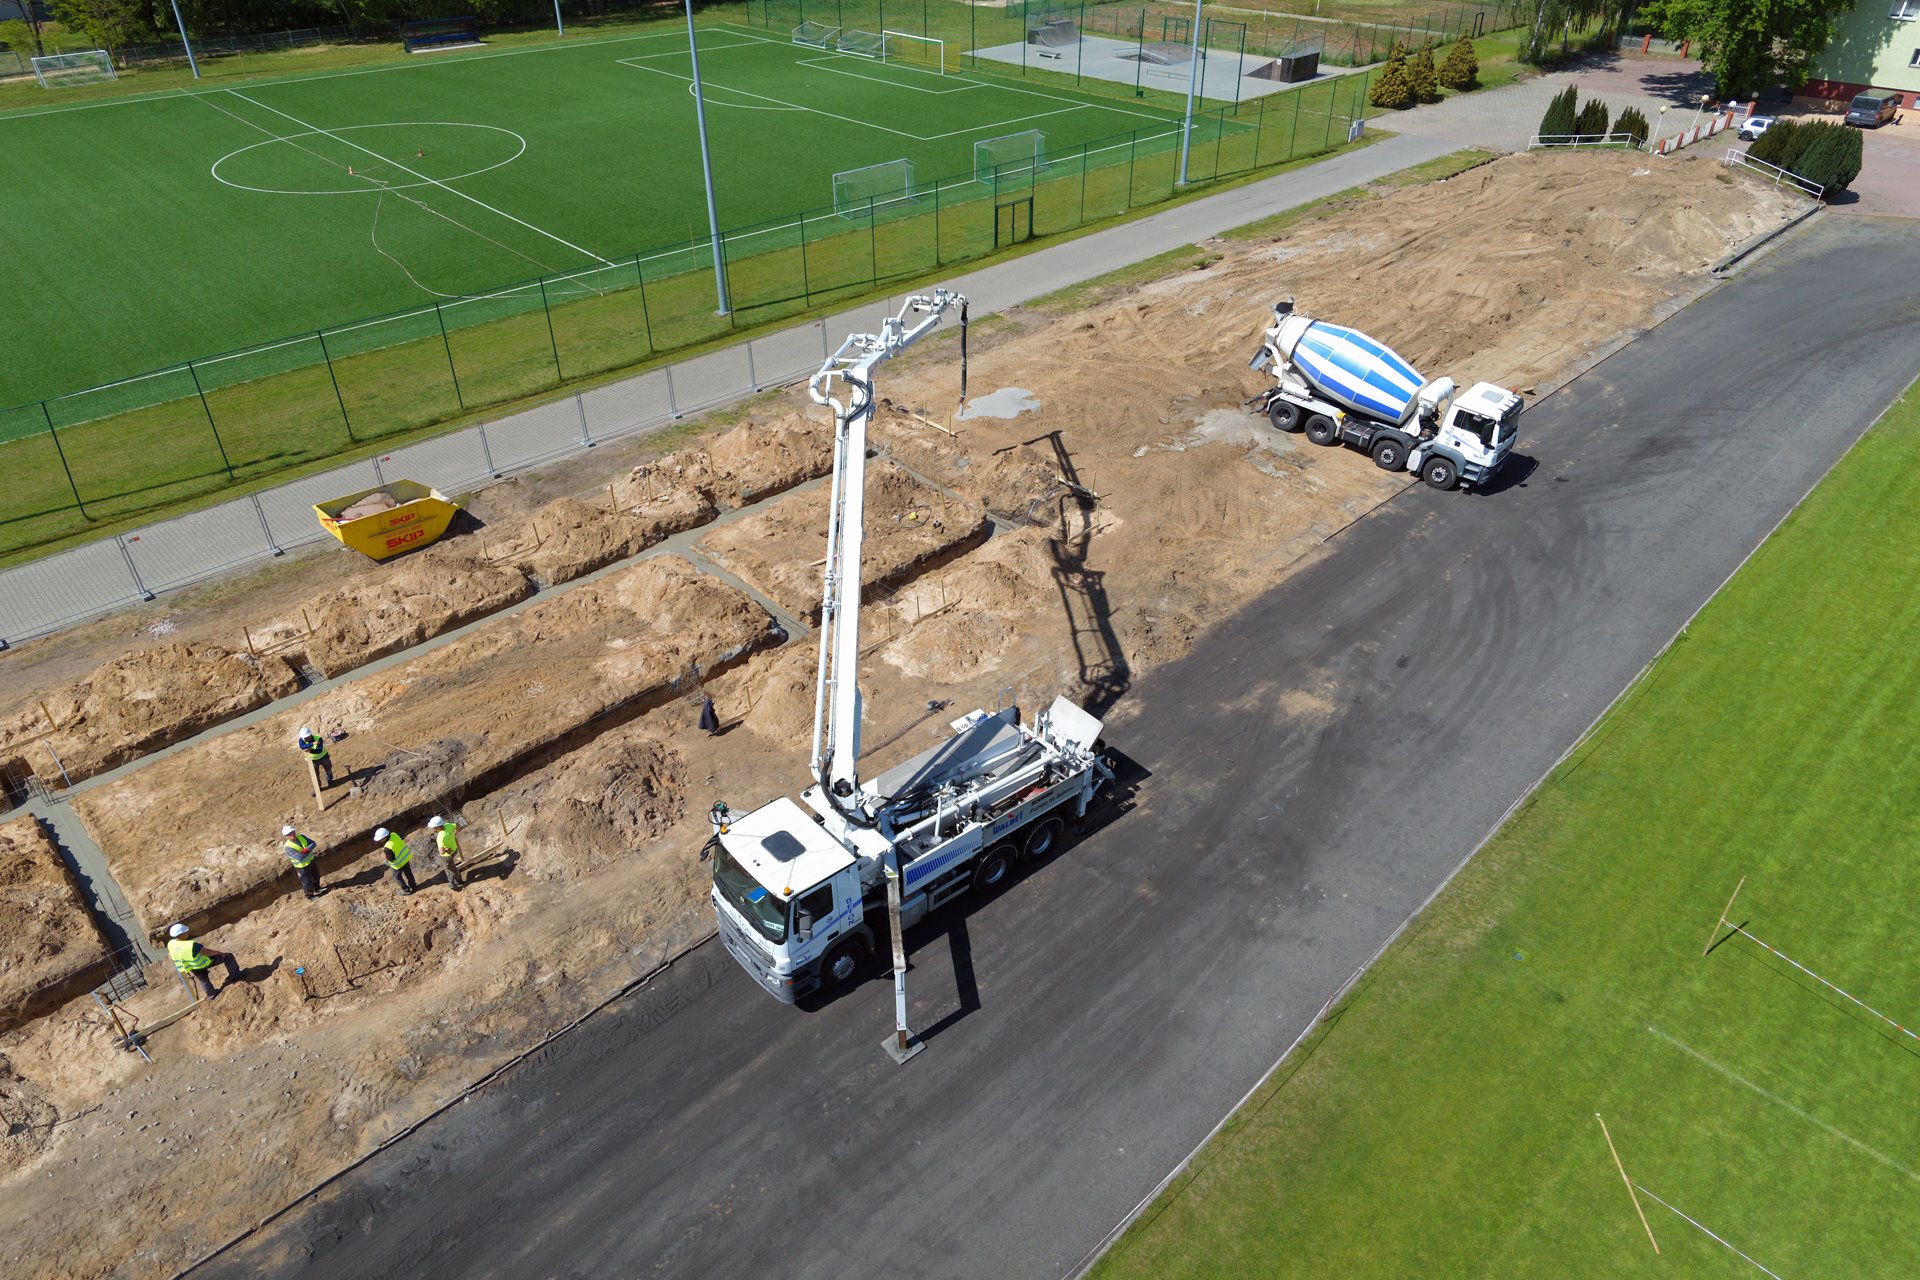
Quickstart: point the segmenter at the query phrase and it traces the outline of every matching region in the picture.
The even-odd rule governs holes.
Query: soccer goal
[[[110,56],[104,49],[84,52],[68,53],[35,57],[31,59],[32,68],[41,87],[52,88],[118,79]]]
[[[1046,169],[1046,135],[1037,129],[977,141],[974,147],[974,172],[976,181],[985,182],[1025,179],[1030,180]]]
[[[887,208],[914,201],[918,195],[914,183],[914,169],[911,160],[903,158],[833,174],[834,207],[837,214],[844,218],[860,218]]]
[[[839,38],[842,30],[839,26],[813,21],[806,21],[792,30],[792,43],[832,50]]]
[[[879,59],[883,56],[886,40],[882,33],[847,28],[841,33],[835,47],[839,52],[863,57]]]
[[[884,40],[881,60],[891,63],[897,63],[928,69],[942,75],[947,74],[944,40],[889,30],[882,33]]]

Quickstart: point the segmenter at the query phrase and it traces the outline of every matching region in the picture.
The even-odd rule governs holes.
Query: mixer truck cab
[[[1295,312],[1290,298],[1274,306],[1274,321],[1250,367],[1273,375],[1275,384],[1247,402],[1255,412],[1265,412],[1276,430],[1303,431],[1313,443],[1329,446],[1344,443],[1368,453],[1382,470],[1412,470],[1430,485],[1446,491],[1461,483],[1480,486],[1490,481],[1511,451],[1523,402],[1516,393],[1481,381],[1461,395],[1450,377],[1428,381],[1396,352],[1359,331],[1317,321]]]

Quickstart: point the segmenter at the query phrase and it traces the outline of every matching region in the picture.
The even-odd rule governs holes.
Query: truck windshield
[[[1476,436],[1482,444],[1490,448],[1496,445],[1502,424],[1497,420],[1463,409],[1457,413],[1454,419],[1454,425]]]
[[[713,861],[715,885],[722,897],[764,937],[771,943],[783,943],[787,935],[787,915],[786,904],[759,884],[721,845],[715,852]]]

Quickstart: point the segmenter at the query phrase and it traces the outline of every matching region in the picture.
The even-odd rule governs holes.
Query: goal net
[[[883,56],[886,40],[882,33],[853,29],[842,31],[836,45],[838,52],[878,59]]]
[[[974,148],[974,166],[975,180],[980,182],[1030,180],[1046,168],[1046,135],[1040,130],[1027,130],[976,142]]]
[[[807,21],[792,30],[792,43],[827,49],[833,48],[841,33],[841,27],[814,21]]]
[[[882,59],[890,63],[898,63],[930,70],[942,75],[946,74],[945,42],[941,39],[888,30],[882,33],[884,39]]]
[[[44,88],[50,88],[118,79],[110,55],[101,49],[92,51],[49,55],[31,58],[31,64],[40,85]]]
[[[833,174],[834,205],[836,213],[843,218],[861,218],[880,211],[914,201],[917,197],[911,160],[902,158]]]

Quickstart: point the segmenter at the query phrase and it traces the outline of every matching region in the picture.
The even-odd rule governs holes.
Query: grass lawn
[[[1920,696],[1920,604],[1910,587],[1920,569],[1907,496],[1920,470],[1920,388],[1910,389],[1598,727],[1097,1267],[1096,1277],[1737,1277],[1763,1274],[1676,1214],[1684,1213],[1785,1280],[1920,1275],[1920,1116],[1913,1105],[1920,1043],[1730,930],[1703,959],[1714,917],[1744,875],[1732,920],[1907,1027],[1920,1022],[1920,982],[1908,919],[1915,799],[1902,779],[1920,751],[1912,707]],[[1662,1252],[1652,1253],[1594,1114],[1603,1114],[1643,1203]]]

